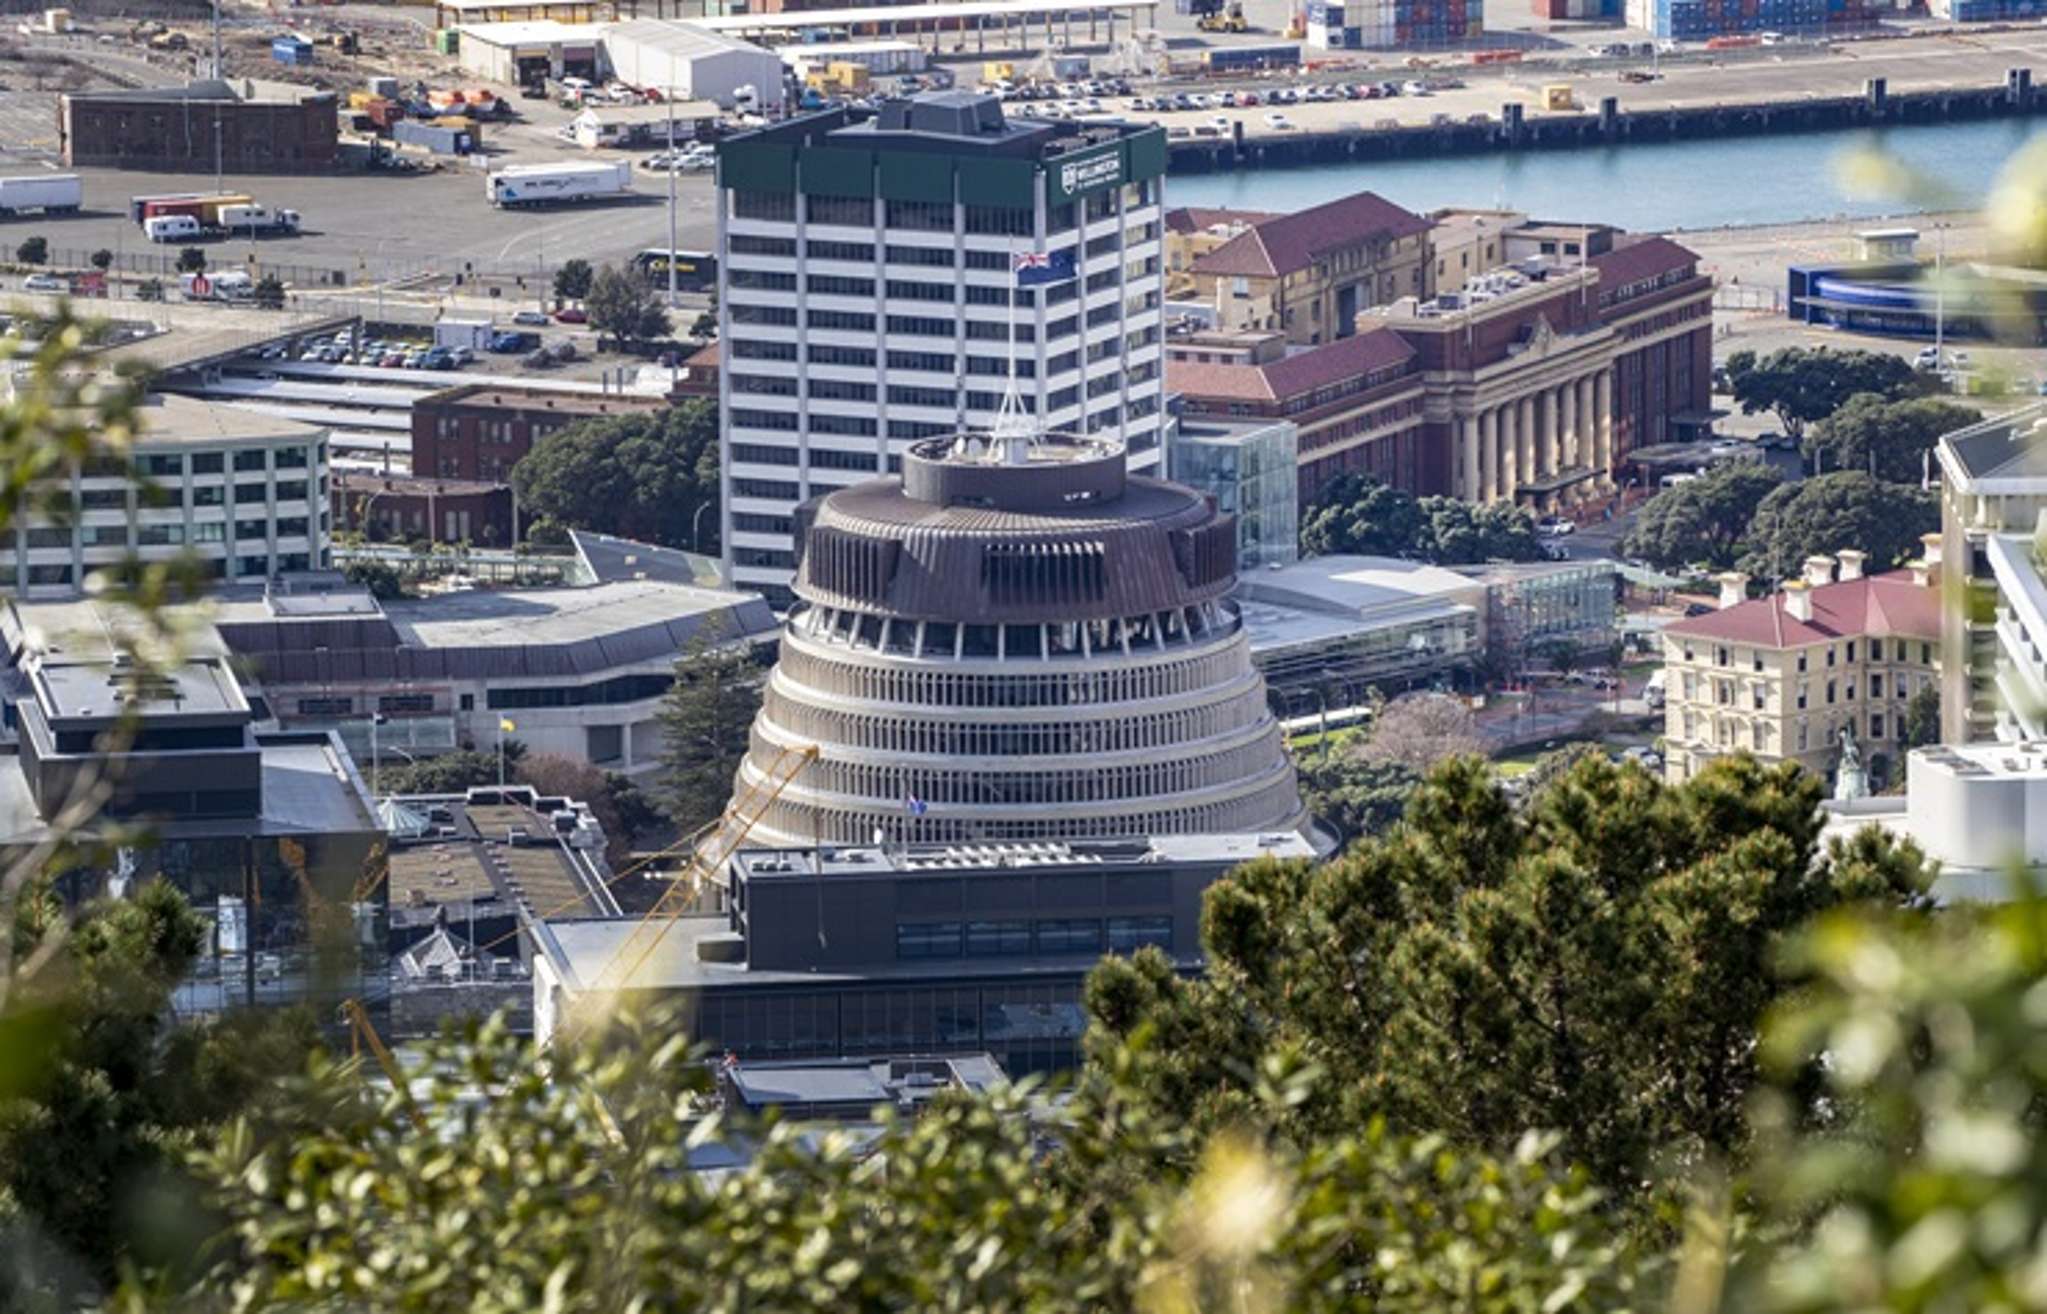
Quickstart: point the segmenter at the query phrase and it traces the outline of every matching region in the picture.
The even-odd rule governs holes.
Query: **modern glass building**
[[[1204,416],[1179,416],[1170,424],[1168,442],[1168,477],[1215,498],[1219,509],[1236,517],[1239,568],[1283,566],[1298,560],[1299,518],[1297,463],[1298,429],[1289,421],[1232,422]]]
[[[734,137],[720,146],[718,171],[719,293],[726,573],[729,580],[786,605],[796,567],[795,508],[809,498],[895,471],[908,443],[987,426],[1013,373],[1025,408],[1045,429],[1114,436],[1125,445],[1134,471],[1157,469],[1163,413],[1163,272],[1161,184],[1166,165],[1165,131],[1156,125],[1011,121],[994,96],[947,91],[884,104],[872,119],[855,123],[843,108],[821,112]]]

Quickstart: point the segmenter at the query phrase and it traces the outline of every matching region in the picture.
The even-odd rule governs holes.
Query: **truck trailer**
[[[486,175],[486,194],[491,204],[501,207],[534,206],[609,199],[630,194],[632,187],[631,166],[627,163],[572,162],[509,167]]]
[[[82,207],[82,182],[77,174],[41,174],[25,176],[0,177],[0,215],[10,215],[29,210],[39,210],[46,214],[74,214]]]
[[[274,209],[259,203],[236,203],[216,206],[212,214],[212,225],[231,235],[251,234],[292,235],[299,231],[302,217],[299,212],[289,209]]]
[[[252,204],[254,199],[248,194],[198,194],[194,195],[136,198],[134,204],[139,207],[138,221],[180,215],[188,215],[199,221],[202,226],[216,226],[218,212],[222,207]]]

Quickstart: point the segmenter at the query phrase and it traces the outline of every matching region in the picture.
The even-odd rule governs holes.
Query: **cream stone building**
[[[1768,763],[1792,759],[1830,781],[1840,758],[1842,729],[1852,727],[1873,787],[1897,778],[1907,705],[1913,693],[1937,682],[1941,607],[1937,565],[1916,561],[1908,569],[1872,576],[1863,573],[1866,554],[1853,550],[1806,559],[1804,575],[1761,599],[1746,598],[1747,577],[1733,571],[1723,576],[1720,609],[1675,623],[1665,628],[1665,773],[1672,782],[1686,780],[1717,756],[1745,751]]]

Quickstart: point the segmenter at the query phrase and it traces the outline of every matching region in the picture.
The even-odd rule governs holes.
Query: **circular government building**
[[[819,750],[763,814],[749,842],[762,846],[887,842],[966,843],[1303,830],[1308,823],[1291,764],[1230,594],[1236,573],[1235,522],[1187,487],[1127,474],[1120,442],[1062,434],[1002,433],[926,439],[905,450],[901,475],[835,491],[800,510],[796,597],[738,782],[742,789],[767,779],[787,748]]]

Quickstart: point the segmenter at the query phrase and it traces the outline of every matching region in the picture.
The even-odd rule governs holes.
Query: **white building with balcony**
[[[1157,125],[1007,120],[993,96],[948,91],[884,104],[872,120],[853,124],[842,109],[808,115],[732,138],[720,146],[718,208],[725,569],[729,581],[787,605],[796,566],[794,510],[811,497],[896,472],[910,442],[991,426],[1012,371],[1024,406],[1043,429],[1119,439],[1137,473],[1158,470],[1164,417],[1162,209],[1165,139]]]

